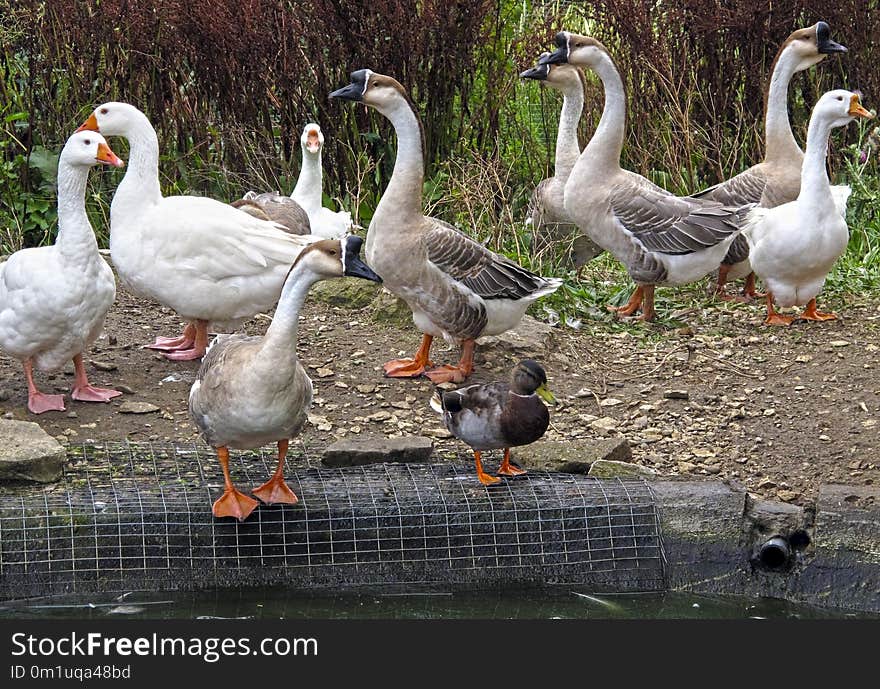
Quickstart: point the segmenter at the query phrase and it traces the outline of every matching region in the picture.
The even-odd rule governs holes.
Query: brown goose
[[[804,154],[793,135],[788,116],[787,98],[788,86],[794,74],[820,63],[828,54],[846,52],[846,48],[830,39],[830,29],[827,23],[821,21],[812,26],[794,31],[781,46],[771,67],[771,77],[765,109],[765,159],[730,179],[697,193],[692,196],[732,205],[758,203],[761,207],[770,208],[796,200],[799,191]],[[715,291],[719,298],[727,300],[737,298],[726,294],[724,286],[728,280],[746,276],[743,294],[746,301],[758,295],[755,289],[755,277],[748,260],[749,246],[744,235],[739,235],[731,245],[719,268]]]
[[[422,189],[424,174],[424,148],[421,124],[415,109],[403,87],[391,77],[363,69],[352,73],[349,85],[331,93],[331,97],[360,102],[373,107],[391,120],[398,137],[398,150],[392,177],[373,215],[366,239],[367,262],[381,276],[386,287],[412,308],[414,324],[424,333],[421,345],[414,358],[389,361],[384,365],[385,375],[393,377],[413,377],[425,374],[435,382],[462,382],[472,373],[476,338],[501,333],[517,326],[531,302],[556,290],[563,281],[538,276],[506,258],[494,253],[447,223],[422,214]],[[459,363],[428,370],[432,365],[429,356],[432,339],[438,336],[463,347]]]
[[[533,247],[537,252],[550,243],[571,242],[570,261],[575,268],[579,269],[602,252],[601,248],[579,231],[577,227],[568,217],[564,208],[564,186],[580,153],[577,130],[584,106],[584,78],[581,69],[566,64],[558,65],[545,64],[536,66],[521,73],[520,78],[535,80],[561,92],[563,100],[557,134],[554,175],[540,182],[530,198],[528,223],[531,227],[533,236]]]
[[[638,286],[625,307],[611,307],[621,315],[629,315],[642,308],[641,321],[654,319],[654,289],[656,284],[684,284],[698,280],[717,268],[737,234],[749,207],[737,208],[706,200],[675,196],[641,176],[620,167],[625,125],[626,102],[622,80],[607,49],[594,38],[561,31],[556,38],[557,50],[541,61],[550,64],[567,63],[590,68],[601,78],[605,89],[605,104],[598,127],[573,168],[564,191],[565,210],[584,232],[621,262]]]
[[[224,473],[225,493],[213,504],[213,514],[218,517],[231,516],[244,521],[259,503],[235,489],[230,476],[228,448],[249,449],[276,441],[278,448],[278,465],[273,477],[252,492],[264,502],[296,504],[297,498],[284,481],[283,470],[289,439],[298,435],[305,423],[312,398],[311,381],[296,354],[299,312],[312,285],[319,280],[347,275],[378,281],[379,277],[360,260],[359,251],[363,240],[353,234],[342,240],[320,240],[304,248],[288,272],[273,319],[264,336],[220,335],[214,340],[203,361],[189,395],[190,416],[207,443],[216,449]]]

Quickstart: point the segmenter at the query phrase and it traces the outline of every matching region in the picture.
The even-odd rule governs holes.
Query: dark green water
[[[533,590],[478,594],[474,593],[386,595],[380,594],[289,596],[277,589],[242,590],[163,594],[131,593],[120,600],[115,596],[80,598],[69,597],[0,603],[0,619],[108,619],[131,618],[164,619],[234,618],[249,619],[611,619],[633,619],[860,618],[880,618],[866,613],[825,609],[773,599],[674,593],[613,596],[593,596],[575,589]]]

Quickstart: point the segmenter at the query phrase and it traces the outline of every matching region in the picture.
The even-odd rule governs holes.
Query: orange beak
[[[125,163],[113,153],[113,152],[106,143],[99,143],[96,159],[101,162],[120,168],[124,167]]]
[[[859,117],[870,119],[874,117],[872,113],[864,108],[860,103],[859,97],[856,93],[851,96],[851,104],[848,113],[850,116]]]
[[[307,138],[306,145],[308,150],[313,153],[318,151],[320,146],[318,131],[313,129],[307,133]]]
[[[91,131],[100,132],[99,127],[95,116],[93,111],[88,118],[76,131],[78,132],[87,130]]]

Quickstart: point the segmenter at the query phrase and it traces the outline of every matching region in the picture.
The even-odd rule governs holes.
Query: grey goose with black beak
[[[359,102],[374,108],[391,121],[397,134],[398,148],[392,177],[375,210],[366,238],[366,257],[369,264],[382,278],[386,288],[406,302],[412,311],[415,324],[423,334],[422,343],[414,358],[389,361],[383,367],[389,377],[413,377],[425,374],[435,382],[461,382],[472,373],[476,341],[480,336],[498,334],[513,328],[520,322],[528,306],[537,299],[556,290],[563,281],[538,276],[508,259],[493,252],[447,223],[423,214],[424,146],[420,119],[404,88],[392,77],[361,69],[352,73],[350,84],[331,93],[330,97]],[[438,336],[462,346],[462,354],[458,364],[433,368],[429,356],[432,340]]]
[[[231,516],[244,521],[259,503],[235,489],[230,476],[228,448],[250,449],[276,441],[278,448],[278,467],[271,479],[252,492],[264,502],[296,504],[297,498],[284,481],[283,468],[290,438],[297,436],[305,423],[312,400],[312,384],[296,353],[299,313],[311,286],[322,279],[350,276],[381,282],[381,278],[360,260],[359,253],[363,240],[352,234],[342,240],[321,240],[309,245],[299,255],[287,275],[272,322],[263,336],[219,335],[205,355],[189,397],[190,416],[207,443],[216,449],[224,473],[225,493],[213,504],[213,514],[218,517]]]
[[[639,175],[621,168],[620,161],[625,129],[626,101],[622,80],[607,49],[594,38],[561,31],[556,38],[557,50],[540,60],[544,64],[571,64],[591,69],[602,80],[605,91],[605,103],[598,127],[572,169],[564,191],[565,212],[590,238],[617,258],[638,286],[625,307],[608,307],[620,315],[630,315],[641,309],[641,320],[652,320],[654,316],[654,287],[659,284],[684,284],[698,280],[717,268],[737,234],[750,206],[739,208],[701,199],[675,196]]]
[[[765,153],[762,161],[728,180],[696,193],[692,196],[732,205],[758,203],[760,207],[771,208],[796,200],[799,192],[804,153],[795,139],[790,125],[787,102],[788,87],[794,74],[816,65],[830,54],[847,52],[847,48],[831,40],[829,24],[819,20],[815,25],[793,31],[780,47],[771,67],[771,74],[764,112]],[[748,260],[749,246],[744,235],[740,235],[733,242],[719,268],[715,291],[718,297],[725,300],[736,299],[748,301],[759,295],[755,288],[755,277]],[[726,280],[747,277],[742,297],[733,297],[724,291]],[[845,187],[832,186],[831,190],[839,209],[845,210],[846,198]]]
[[[576,269],[580,269],[587,263],[602,252],[601,248],[581,232],[565,213],[563,199],[565,183],[581,151],[577,131],[584,107],[584,79],[582,71],[578,68],[567,64],[557,65],[539,64],[519,74],[521,78],[536,81],[562,93],[563,101],[557,133],[553,176],[542,180],[535,189],[530,200],[527,223],[532,228],[532,250],[537,254],[557,243],[570,248],[569,260]]]

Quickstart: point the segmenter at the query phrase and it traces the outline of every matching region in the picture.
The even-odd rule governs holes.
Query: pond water
[[[860,618],[880,618],[867,613],[827,609],[775,599],[709,595],[675,592],[629,595],[594,595],[569,588],[481,593],[430,593],[396,594],[370,593],[304,596],[274,589],[222,590],[192,593],[175,592],[162,594],[135,592],[121,596],[64,597],[0,603],[0,618],[7,619],[195,619],[216,618],[239,619],[496,619],[633,619]]]

